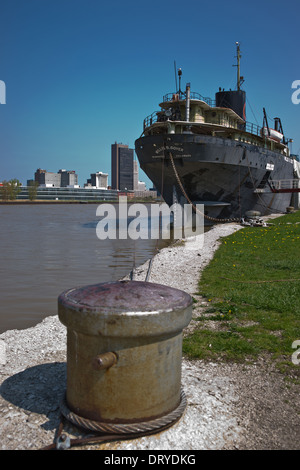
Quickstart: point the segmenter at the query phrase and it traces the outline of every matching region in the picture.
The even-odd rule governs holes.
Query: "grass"
[[[197,319],[198,326],[191,335],[184,339],[183,353],[191,358],[233,360],[238,361],[257,357],[266,353],[271,354],[274,359],[279,358],[292,366],[291,356],[295,350],[291,348],[293,342],[300,339],[300,211],[271,220],[273,225],[266,227],[246,227],[223,239],[213,259],[203,272],[199,284],[199,292],[195,293],[205,298],[209,306]]]

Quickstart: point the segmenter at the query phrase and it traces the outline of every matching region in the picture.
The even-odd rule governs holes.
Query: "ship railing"
[[[259,126],[253,123],[246,121],[244,125],[243,126],[245,131],[254,135],[261,136],[261,126]]]
[[[168,120],[178,120],[171,116],[167,116],[165,112],[163,111],[156,111],[144,118],[144,129],[145,129],[153,124],[157,122],[164,122]],[[255,124],[249,122],[245,122],[245,124],[242,124],[238,129],[243,130],[250,133],[254,135],[261,136],[261,127]]]
[[[156,111],[151,114],[152,115],[147,116],[144,120],[144,129],[150,126],[154,123],[159,121],[159,116],[160,112],[158,111]]]
[[[269,180],[269,184],[271,188],[271,190],[279,191],[286,190],[299,190],[300,188],[300,179],[284,179],[280,180]]]
[[[157,122],[163,122],[177,120],[182,120],[176,118],[174,114],[169,116],[164,112],[166,111],[155,111],[144,119],[144,130],[148,127]],[[237,130],[244,131],[253,135],[257,136],[262,137],[262,127],[256,124],[247,121],[243,124],[239,125]],[[187,123],[187,125],[189,124],[191,123]]]
[[[203,101],[209,105],[209,106],[214,107],[216,106],[216,101],[212,99],[209,97],[205,97],[200,94],[196,92],[191,91],[190,94],[190,99]],[[178,100],[185,100],[186,98],[185,93],[180,92],[178,93],[169,93],[163,96],[163,102],[167,102],[174,101],[174,97],[176,99],[175,97],[178,96]]]

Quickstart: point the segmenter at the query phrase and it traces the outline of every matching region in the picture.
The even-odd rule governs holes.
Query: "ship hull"
[[[247,211],[252,210],[258,211],[263,215],[285,211],[290,204],[291,194],[275,194],[270,191],[266,180],[293,179],[293,160],[279,153],[254,145],[229,139],[204,135],[184,134],[160,134],[141,137],[135,141],[135,150],[139,160],[141,168],[151,180],[167,204],[171,206],[175,201],[183,205],[191,201],[195,204],[204,204],[206,223],[213,219],[228,220],[243,217]],[[261,192],[254,191],[259,187]],[[173,159],[175,172],[172,164]]]

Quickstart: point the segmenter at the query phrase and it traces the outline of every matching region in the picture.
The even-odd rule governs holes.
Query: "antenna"
[[[177,79],[176,66],[176,62],[174,59],[174,65],[175,79],[176,90],[175,91],[177,94]]]
[[[238,42],[236,42],[237,50],[237,56],[234,57],[237,57],[237,65],[233,65],[237,67],[237,90],[240,90],[240,87],[243,82],[244,82],[244,78],[240,76],[240,60],[241,56],[240,49],[240,43]]]

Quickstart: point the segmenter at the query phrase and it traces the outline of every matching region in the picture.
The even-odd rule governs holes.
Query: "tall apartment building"
[[[111,183],[112,189],[125,190],[134,190],[134,176],[133,159],[134,151],[126,145],[115,142],[116,143],[111,145]]]

